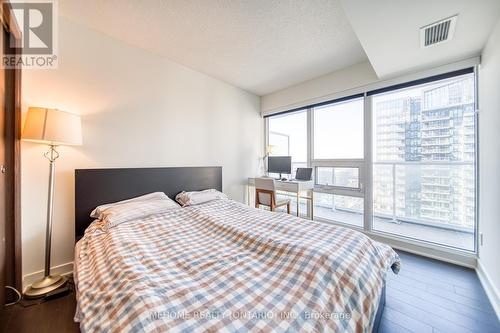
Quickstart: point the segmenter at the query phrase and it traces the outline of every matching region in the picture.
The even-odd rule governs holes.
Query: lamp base
[[[63,286],[67,282],[67,278],[63,277],[59,275],[49,275],[40,280],[33,283],[31,287],[25,292],[24,296],[27,298],[37,298],[42,297],[55,290]]]

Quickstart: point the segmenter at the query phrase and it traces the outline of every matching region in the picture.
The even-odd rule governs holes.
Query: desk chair
[[[271,211],[275,211],[275,208],[287,205],[287,213],[290,214],[290,199],[286,199],[277,201],[276,197],[275,182],[274,178],[255,178],[255,188],[256,192],[255,199],[255,207],[258,208],[262,205],[269,207]]]

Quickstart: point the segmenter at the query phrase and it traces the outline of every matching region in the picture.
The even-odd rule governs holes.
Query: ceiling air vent
[[[455,16],[439,21],[423,27],[420,29],[420,33],[421,47],[427,47],[450,40],[453,36],[457,19],[456,14]]]

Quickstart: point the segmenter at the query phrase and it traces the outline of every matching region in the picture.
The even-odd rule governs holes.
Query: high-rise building
[[[376,132],[374,178],[374,211],[376,215],[405,221],[466,229],[473,228],[475,204],[474,187],[474,134],[474,99],[473,78],[466,77],[423,88],[407,96],[376,102],[376,119],[374,131]]]

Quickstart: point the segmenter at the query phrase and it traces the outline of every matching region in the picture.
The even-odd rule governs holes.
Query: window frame
[[[317,177],[314,178],[315,185],[322,189],[326,188],[327,189],[331,188],[338,189],[352,190],[361,191],[363,187],[363,182],[362,184],[361,179],[364,177],[361,173],[361,168],[359,167],[343,166],[335,166],[333,167],[329,165],[321,166],[323,165],[317,165],[314,169],[317,176],[318,172],[319,167],[320,168],[331,168],[333,173],[332,177],[335,177],[335,169],[352,169],[357,170],[357,185],[356,187],[350,186],[346,186],[331,184],[321,184],[317,182]]]
[[[310,167],[313,167],[314,183],[314,190],[323,193],[327,193],[337,195],[360,197],[364,197],[365,181],[365,163],[363,159],[351,160],[313,160]],[[342,168],[352,168],[358,170],[358,187],[350,187],[334,185],[317,184],[317,172],[319,167]]]

